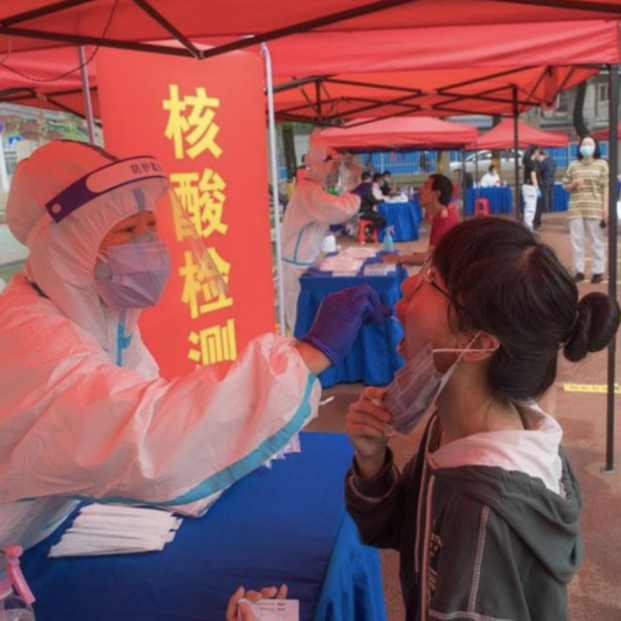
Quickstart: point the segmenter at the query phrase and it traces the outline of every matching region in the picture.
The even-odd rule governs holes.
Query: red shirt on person
[[[443,209],[432,218],[431,225],[429,243],[430,246],[437,247],[437,246],[444,235],[452,228],[460,223],[460,219],[458,213],[451,209]]]

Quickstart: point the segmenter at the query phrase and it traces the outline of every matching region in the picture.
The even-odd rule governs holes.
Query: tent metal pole
[[[78,48],[78,52],[80,67],[80,72],[82,87],[84,106],[86,116],[89,140],[90,144],[95,144],[95,124],[93,112],[91,95],[88,72],[84,48],[81,44]]]
[[[609,277],[608,292],[613,299],[617,299],[617,226],[618,222],[616,205],[617,201],[618,145],[617,129],[619,118],[619,65],[608,65],[609,102],[609,176],[609,198],[608,211],[609,215],[608,230],[609,251],[608,264]],[[616,336],[608,347],[607,407],[606,446],[606,462],[602,472],[610,474],[614,473],[614,440],[615,418],[615,374]]]
[[[462,205],[462,220],[465,220],[466,212],[467,189],[466,184],[466,165],[465,146],[462,146],[460,150],[462,176],[461,183]]]
[[[278,174],[276,150],[276,133],[273,88],[272,66],[269,50],[266,44],[262,42],[261,49],[265,63],[267,101],[268,105],[268,127],[270,159],[273,207],[276,254],[276,263],[278,302],[278,318],[281,335],[285,335],[286,331],[284,308],[284,284],[282,268],[281,219],[278,191]]]
[[[518,103],[518,94],[517,87],[514,86],[512,90],[513,92],[513,117],[514,139],[514,195],[515,217],[518,222],[520,221],[520,202],[519,163],[518,159],[519,145],[519,135],[518,122],[519,118]]]

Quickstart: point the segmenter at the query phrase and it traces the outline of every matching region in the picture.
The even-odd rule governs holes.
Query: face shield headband
[[[167,178],[161,165],[155,157],[149,156],[141,156],[118,160],[91,172],[77,180],[45,204],[45,208],[53,220],[58,223],[84,205],[108,192],[129,184],[150,179],[160,179],[167,184]]]

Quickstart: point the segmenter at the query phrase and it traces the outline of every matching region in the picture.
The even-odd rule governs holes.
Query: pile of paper
[[[319,266],[320,271],[332,272],[336,276],[356,276],[362,267],[363,260],[358,258],[354,258],[343,253],[340,253],[334,256],[330,256],[324,259]]]
[[[402,193],[398,195],[389,197],[385,197],[385,202],[390,203],[404,203],[408,202],[408,196]]]
[[[301,451],[300,439],[298,434],[295,434],[283,448],[266,461],[263,465],[269,468],[273,467],[272,466],[272,462],[276,460],[281,460],[285,459],[287,454],[300,453]]]
[[[51,547],[49,557],[120,554],[162,550],[166,544],[172,541],[183,520],[166,511],[148,508],[93,504],[83,507],[71,526],[64,534],[59,543]]]
[[[396,264],[378,263],[371,263],[364,266],[364,276],[386,276],[391,273],[395,272],[396,268]]]
[[[362,260],[370,258],[375,257],[377,253],[377,249],[366,247],[357,247],[353,246],[343,250],[339,255],[345,257],[350,257],[354,259],[362,259]]]

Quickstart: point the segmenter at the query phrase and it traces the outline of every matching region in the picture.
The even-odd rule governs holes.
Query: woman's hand
[[[356,461],[361,475],[366,478],[373,478],[381,469],[384,464],[388,438],[395,433],[390,423],[392,415],[381,405],[385,390],[380,388],[368,387],[363,390],[359,399],[350,406],[346,420],[346,431],[355,450]]]
[[[226,621],[255,621],[255,617],[248,604],[244,602],[239,603],[241,599],[247,599],[253,601],[257,601],[264,598],[287,599],[288,586],[284,584],[279,587],[264,587],[261,591],[245,590],[244,587],[239,587],[229,600],[226,613]]]

